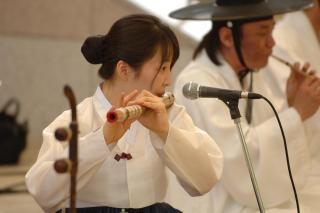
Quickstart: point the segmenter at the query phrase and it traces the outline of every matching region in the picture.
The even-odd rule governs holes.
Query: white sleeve
[[[55,160],[63,158],[68,158],[68,153],[69,151],[68,144],[59,142],[54,138],[54,132],[57,127],[64,126],[68,123],[66,113],[65,113],[60,116],[43,131],[43,143],[37,160],[33,166],[30,169],[26,175],[26,183],[29,191],[42,208],[47,209],[53,208],[69,197],[70,175],[68,174],[58,174],[53,167]],[[111,147],[107,146],[105,143],[103,135],[102,128],[100,128],[95,131],[90,132],[82,137],[78,137],[78,157],[77,190],[81,189],[98,170],[104,161],[110,154]]]
[[[169,114],[171,122],[167,139],[165,142],[154,133],[150,132],[151,141],[159,155],[166,165],[177,177],[179,181],[186,191],[192,196],[198,196],[210,191],[220,178],[222,173],[223,161],[222,153],[212,138],[205,132],[194,126],[194,125],[190,117],[186,112],[185,108],[179,107],[175,105]]]
[[[318,163],[320,162],[320,154],[319,156],[320,150],[319,142],[320,134],[320,110],[318,110],[316,114],[315,114],[304,122],[304,127],[309,144],[310,148],[310,151],[313,159],[317,161],[317,167],[318,165],[320,166]],[[319,174],[320,171],[316,172]]]

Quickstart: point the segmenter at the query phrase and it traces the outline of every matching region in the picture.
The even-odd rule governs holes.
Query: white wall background
[[[78,103],[87,96],[92,95],[100,81],[97,72],[98,67],[87,63],[81,54],[80,48],[85,38],[90,35],[105,34],[115,20],[129,14],[146,12],[126,0],[0,0],[0,109],[12,97],[16,97],[21,103],[21,110],[18,118],[20,121],[28,120],[29,126],[28,145],[22,156],[19,165],[12,168],[0,167],[0,188],[7,184],[14,183],[23,183],[20,187],[24,188],[24,173],[36,159],[42,140],[41,132],[56,116],[69,107],[68,102],[62,93],[63,85],[68,84],[74,89]],[[37,213],[42,211],[29,194],[25,193],[13,194],[0,194],[0,213],[30,212]],[[189,62],[195,45],[194,41],[176,31],[181,47],[181,56],[173,71],[175,77],[180,70]],[[8,170],[11,174],[18,171],[19,175],[8,175]],[[166,4],[170,1],[162,1]]]
[[[29,124],[28,148],[22,159],[22,163],[33,163],[41,143],[41,132],[56,116],[69,107],[67,100],[63,95],[62,90],[64,84],[69,84],[74,89],[78,103],[84,98],[93,94],[99,81],[97,73],[98,66],[89,65],[81,55],[80,48],[85,38],[90,35],[106,33],[114,21],[121,17],[129,14],[145,12],[126,0],[32,0],[25,1],[20,0],[0,0],[0,109],[9,98],[16,97],[21,101],[21,112],[19,116],[20,121],[27,119]],[[174,77],[183,68],[190,59],[195,44],[192,39],[186,37],[177,32],[181,47],[181,57],[174,69]]]

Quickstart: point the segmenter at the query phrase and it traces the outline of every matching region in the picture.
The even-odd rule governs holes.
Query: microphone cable
[[[273,111],[275,115],[278,122],[278,124],[280,128],[284,144],[286,159],[287,166],[290,179],[294,194],[296,204],[297,208],[297,212],[300,213],[300,208],[299,201],[295,185],[292,174],[290,164],[289,156],[288,151],[286,138],[284,133],[282,125],[280,119],[276,110],[272,103],[266,97],[262,96],[261,98],[267,102],[269,104]]]

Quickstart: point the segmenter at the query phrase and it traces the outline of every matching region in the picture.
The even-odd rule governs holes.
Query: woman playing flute
[[[177,39],[172,31],[155,17],[147,15],[131,15],[117,20],[105,36],[96,36],[87,38],[82,47],[82,52],[87,61],[93,64],[103,64],[98,71],[103,80],[92,97],[86,98],[77,107],[80,132],[79,141],[79,164],[77,180],[77,212],[180,212],[168,204],[162,203],[167,187],[165,168],[169,168],[176,176],[183,187],[190,195],[195,196],[201,195],[209,191],[219,180],[222,170],[222,154],[214,141],[207,134],[196,127],[187,113],[184,107],[174,104],[167,110],[160,97],[164,94],[166,87],[171,84],[171,70],[179,55],[179,48]],[[69,178],[65,175],[57,174],[52,167],[55,159],[65,157],[68,151],[67,147],[55,141],[53,133],[58,126],[69,124],[70,110],[59,115],[43,132],[43,143],[37,160],[26,175],[26,181],[29,190],[41,207],[47,212],[53,212],[60,211],[62,203],[69,198],[68,185]],[[139,118],[113,123],[106,122],[106,115],[108,111],[131,105],[139,105],[147,109]]]

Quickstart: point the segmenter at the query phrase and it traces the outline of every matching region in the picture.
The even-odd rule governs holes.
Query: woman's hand
[[[130,127],[130,125],[136,120],[134,119],[128,119],[123,122],[119,122],[109,123],[107,120],[103,126],[104,138],[107,145],[118,141]],[[138,95],[138,92],[139,91],[135,90],[126,96],[123,92],[121,95],[118,106],[112,106],[112,108],[108,111],[111,111],[119,107],[123,107],[127,106],[128,102],[132,100]]]
[[[164,140],[166,140],[168,134],[169,128],[169,123],[166,109],[165,105],[160,97],[154,95],[150,92],[145,90],[143,90],[140,94],[134,101],[130,101],[127,105],[138,105],[142,106],[146,108],[146,110],[138,119],[139,122],[144,126],[157,134]]]

